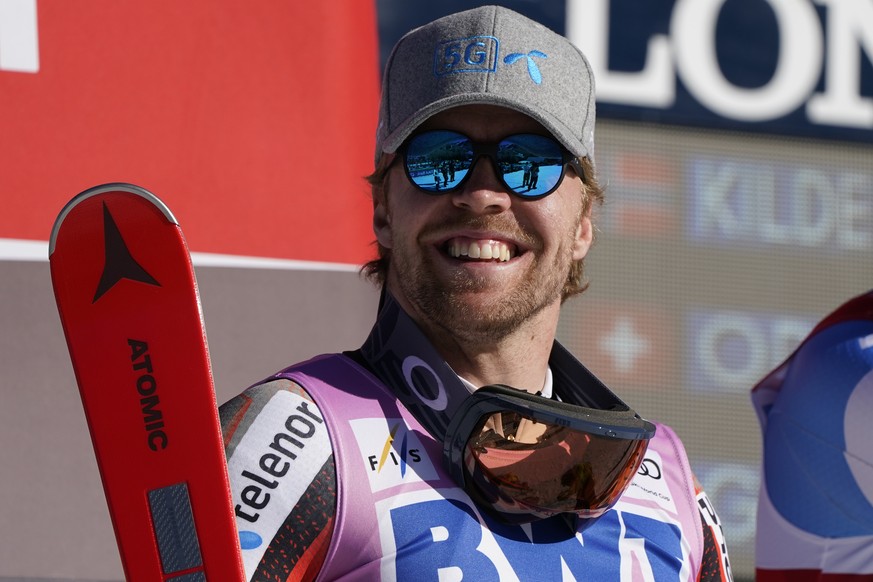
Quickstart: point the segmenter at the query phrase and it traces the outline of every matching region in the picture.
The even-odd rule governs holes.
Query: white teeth
[[[448,251],[449,255],[455,258],[466,256],[472,259],[491,260],[496,260],[502,262],[509,261],[512,257],[512,252],[509,246],[505,243],[493,241],[479,241],[455,239],[448,244]]]

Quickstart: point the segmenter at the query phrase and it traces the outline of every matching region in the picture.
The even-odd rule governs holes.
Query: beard
[[[574,259],[572,250],[573,232],[566,235],[554,257],[548,258],[537,252],[544,247],[541,240],[515,223],[490,218],[465,219],[462,224],[442,225],[422,233],[422,237],[439,238],[439,232],[467,227],[473,229],[492,230],[509,234],[516,240],[522,242],[533,257],[525,272],[506,287],[496,288],[493,280],[488,277],[478,276],[459,270],[447,277],[438,274],[430,254],[417,252],[421,245],[406,245],[403,250],[393,249],[391,257],[391,269],[395,271],[395,280],[402,294],[414,307],[420,317],[465,341],[494,342],[509,336],[542,310],[560,300]]]

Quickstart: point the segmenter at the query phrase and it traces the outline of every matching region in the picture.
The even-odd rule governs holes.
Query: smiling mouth
[[[506,262],[518,255],[518,249],[513,245],[501,241],[489,240],[476,240],[463,237],[451,239],[445,243],[444,250],[450,257],[462,260],[475,261],[487,261]]]

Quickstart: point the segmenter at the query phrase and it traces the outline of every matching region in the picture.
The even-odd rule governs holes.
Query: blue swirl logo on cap
[[[542,75],[533,57],[542,58],[548,58],[546,54],[537,50],[532,50],[525,54],[523,53],[514,53],[507,55],[504,59],[504,63],[508,64],[512,64],[521,59],[525,58],[527,63],[528,72],[531,79],[534,83],[538,85],[542,83]]]

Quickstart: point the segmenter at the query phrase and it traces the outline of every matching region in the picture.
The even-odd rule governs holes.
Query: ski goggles
[[[405,171],[410,181],[420,190],[429,194],[440,194],[458,190],[467,181],[475,165],[482,156],[490,157],[498,179],[507,190],[526,199],[539,199],[551,193],[561,184],[567,164],[571,165],[580,177],[584,176],[581,163],[557,141],[552,137],[535,134],[518,134],[508,136],[496,143],[476,143],[462,133],[445,130],[433,130],[418,133],[409,138],[400,148]]]
[[[607,410],[594,409],[549,399],[503,385],[491,385],[476,390],[461,405],[449,424],[444,442],[444,461],[454,480],[462,486],[476,503],[506,523],[518,524],[562,514],[574,515],[580,520],[577,526],[583,528],[605,513],[613,506],[629,484],[642,462],[648,443],[655,433],[655,426],[641,418],[616,397],[613,406]]]

